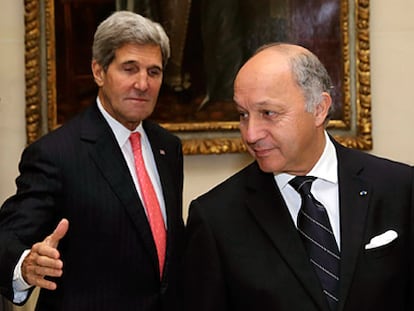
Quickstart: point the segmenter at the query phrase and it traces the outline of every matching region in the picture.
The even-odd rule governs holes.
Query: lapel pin
[[[165,151],[166,150],[160,149],[160,151],[159,151],[161,155],[165,155],[166,154]]]
[[[366,196],[368,194],[367,191],[363,190],[359,192],[359,195],[362,196]]]

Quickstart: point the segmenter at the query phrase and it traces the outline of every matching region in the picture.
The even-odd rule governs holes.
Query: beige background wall
[[[412,139],[414,132],[413,76],[414,66],[414,0],[372,0],[370,6],[372,102],[372,115],[374,147],[371,153],[414,164],[414,143]],[[14,179],[17,174],[17,164],[25,142],[25,121],[24,112],[25,100],[24,77],[24,9],[23,0],[2,0],[2,8],[0,14],[0,203],[14,192]],[[251,158],[244,154],[227,154],[225,155],[202,155],[185,157],[185,178],[184,201],[186,207],[192,198],[206,191],[249,162]]]

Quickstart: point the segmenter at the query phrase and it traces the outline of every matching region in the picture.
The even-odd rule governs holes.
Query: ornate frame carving
[[[334,120],[329,123],[329,131],[343,144],[350,147],[366,150],[372,149],[372,142],[370,68],[369,15],[369,0],[341,0],[341,30],[343,39],[344,73],[343,89],[344,99],[344,120]],[[57,126],[56,121],[56,89],[55,66],[54,11],[54,0],[25,0],[25,32],[26,86],[26,120],[27,142],[30,143]],[[182,138],[184,154],[213,154],[241,152],[246,150],[238,134],[238,122],[203,122],[201,123],[166,123],[162,125],[171,131],[175,132]]]

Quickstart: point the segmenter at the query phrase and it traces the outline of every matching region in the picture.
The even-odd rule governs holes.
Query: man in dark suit
[[[92,71],[99,89],[97,102],[71,121],[32,144],[24,151],[20,164],[21,173],[17,180],[17,193],[5,202],[0,213],[0,289],[2,294],[17,304],[23,304],[35,286],[41,287],[36,310],[181,310],[177,285],[184,230],[182,212],[183,164],[181,144],[178,138],[147,119],[154,109],[162,81],[163,71],[170,54],[168,38],[160,25],[134,13],[121,11],[113,14],[100,24],[95,34],[93,46]],[[145,169],[139,168],[134,162],[135,153],[129,135],[136,132],[140,135]],[[142,185],[140,174],[146,169],[154,193],[151,204],[145,203],[149,187]]]
[[[188,245],[185,252],[184,299],[185,310],[197,311],[252,310],[304,311],[329,310],[413,310],[413,171],[410,166],[384,159],[342,146],[326,133],[325,128],[331,110],[330,80],[325,68],[311,52],[301,47],[287,44],[271,44],[260,49],[240,70],[235,81],[235,100],[240,116],[240,129],[242,138],[256,161],[191,203],[187,225]],[[311,191],[302,197],[301,192],[308,183]],[[303,180],[298,186],[293,180]],[[324,214],[324,219],[314,216]]]

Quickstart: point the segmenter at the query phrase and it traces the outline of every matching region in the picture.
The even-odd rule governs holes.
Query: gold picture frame
[[[365,150],[372,150],[372,142],[370,68],[369,13],[369,0],[339,0],[341,5],[340,28],[343,43],[342,55],[343,61],[342,68],[344,75],[342,83],[343,104],[341,120],[331,120],[328,127],[330,133],[341,143],[350,147]],[[26,103],[26,122],[27,140],[29,144],[57,126],[56,79],[54,9],[54,0],[25,0],[25,47]],[[161,123],[164,127],[180,136],[182,140],[184,154],[214,154],[242,152],[246,150],[240,138],[238,130],[238,122],[228,121],[224,122],[208,121],[181,123],[171,122]]]

